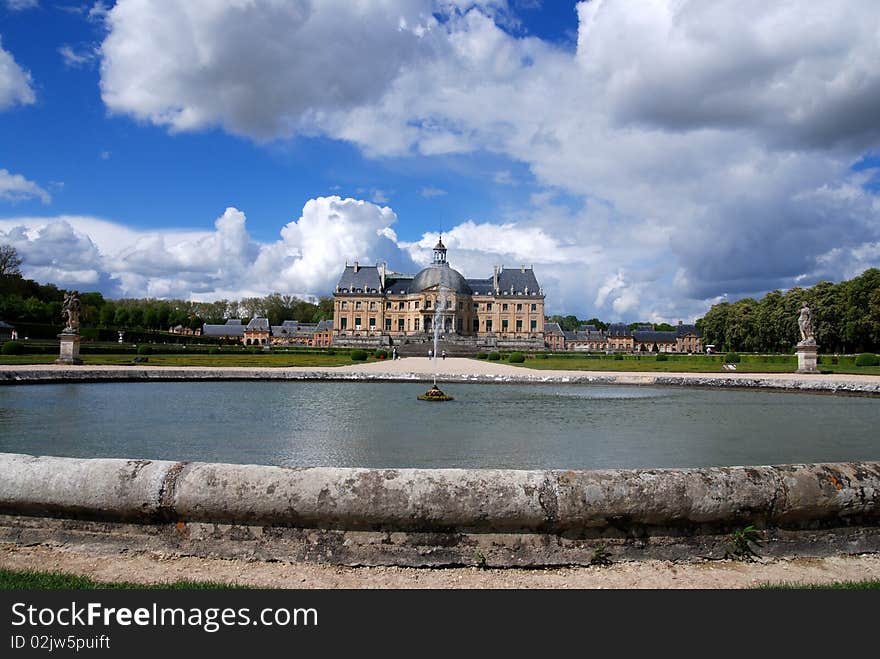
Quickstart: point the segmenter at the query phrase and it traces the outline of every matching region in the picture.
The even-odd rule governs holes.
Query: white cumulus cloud
[[[2,39],[0,39],[0,112],[16,104],[28,105],[34,103],[36,99],[32,85],[32,81],[30,73],[17,64],[11,53],[2,48]]]
[[[547,195],[515,218],[497,217],[471,224],[459,219],[461,262],[481,267],[508,258],[546,264],[547,285],[571,311],[624,316],[697,313],[720,294],[734,296],[851,274],[851,263],[877,267],[880,220],[876,190],[852,172],[853,164],[880,149],[880,8],[874,0],[762,2],[758,0],[644,0],[594,0],[577,5],[577,44],[574,50],[516,33],[515,3],[390,0],[378,2],[238,0],[220,4],[206,0],[183,3],[119,0],[106,15],[107,36],[101,47],[101,94],[108,108],[179,132],[215,126],[260,141],[302,134],[350,141],[369,156],[427,156],[488,152],[511,162],[496,168],[495,184],[515,183],[516,163],[524,164],[542,189],[565,192],[582,208],[552,209]],[[294,265],[304,239],[296,237],[264,258],[288,282],[320,280]],[[627,285],[598,295],[622,271]],[[423,259],[425,246],[405,246],[415,259]],[[509,239],[491,242],[503,226]]]
[[[5,169],[0,169],[0,200],[4,200],[14,202],[35,198],[39,198],[45,205],[51,202],[51,195],[44,189],[34,182],[27,179],[23,176],[19,174],[14,174]]]

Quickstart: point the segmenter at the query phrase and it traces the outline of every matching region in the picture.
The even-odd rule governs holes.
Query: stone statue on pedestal
[[[80,303],[77,290],[65,294],[62,310],[62,315],[66,317],[66,325],[63,332],[68,334],[72,333],[74,334],[78,333],[80,309]]]
[[[800,311],[798,322],[801,336],[801,340],[796,347],[796,353],[798,360],[798,366],[797,373],[819,373],[818,367],[817,344],[813,333],[812,318],[812,313],[806,302],[804,302]]]
[[[801,344],[815,344],[815,339],[813,334],[812,321],[812,314],[810,309],[806,302],[804,302],[799,315],[798,321],[801,337]]]
[[[77,291],[72,291],[65,294],[62,309],[62,317],[66,318],[65,327],[58,337],[60,341],[60,356],[54,363],[64,365],[73,365],[82,363],[79,357],[80,340],[79,331],[81,305]]]

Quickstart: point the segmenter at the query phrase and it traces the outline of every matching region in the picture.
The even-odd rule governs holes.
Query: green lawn
[[[51,589],[162,589],[185,590],[220,589],[242,588],[244,587],[214,582],[200,582],[181,580],[174,582],[148,585],[125,582],[99,582],[88,578],[60,572],[41,572],[37,571],[0,569],[0,590]]]
[[[772,584],[761,584],[758,589],[781,590],[790,590],[801,589],[816,590],[841,589],[864,590],[880,589],[880,580],[866,580],[862,581],[851,581],[839,582],[828,584],[802,584],[794,583]]]
[[[669,361],[657,361],[655,354],[638,357],[628,355],[622,361],[606,357],[567,354],[559,355],[550,354],[547,359],[529,355],[524,363],[515,365],[530,369],[553,370],[596,371],[723,373],[721,361],[703,356],[670,355]],[[157,354],[149,355],[147,364],[152,366],[253,367],[332,367],[356,363],[346,351],[335,354],[300,352],[282,353],[260,354]],[[743,361],[737,365],[737,373],[793,373],[797,367],[795,357],[777,356],[766,358],[743,356]],[[134,354],[86,354],[80,355],[85,365],[133,365]],[[880,367],[856,367],[850,357],[845,364],[819,364],[820,371],[831,373],[880,375]],[[50,355],[0,355],[0,365],[52,364],[57,357]],[[376,359],[371,356],[368,361],[373,363]]]
[[[329,355],[321,353],[281,353],[253,354],[242,354],[214,355],[203,354],[183,355],[178,354],[170,355],[155,354],[149,355],[147,365],[154,366],[200,366],[204,367],[225,366],[256,367],[289,367],[293,366],[314,367],[331,367],[355,363],[348,354]],[[136,355],[103,354],[80,354],[84,365],[132,365]],[[0,365],[52,364],[57,357],[53,355],[25,355],[7,356],[0,356]],[[377,361],[371,357],[368,361]]]
[[[560,356],[550,355],[547,359],[528,357],[524,363],[515,365],[530,369],[553,370],[618,371],[631,372],[672,372],[717,373],[725,372],[720,362],[700,356],[687,357],[683,356],[672,357],[667,361],[657,361],[656,356],[628,357],[622,360],[616,360],[612,358],[579,356]],[[786,361],[753,361],[747,358],[737,365],[737,373],[793,373],[797,367],[796,357]],[[880,367],[857,367],[851,364],[819,364],[821,372],[848,374],[880,375]]]

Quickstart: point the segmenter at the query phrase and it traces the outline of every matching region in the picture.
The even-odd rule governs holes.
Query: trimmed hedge
[[[147,345],[142,345],[138,347],[137,353],[140,355],[149,355],[153,354],[153,350],[151,346]]]
[[[490,352],[488,356],[488,360],[493,361],[498,361],[502,358],[499,352]]]
[[[735,352],[728,352],[725,357],[724,363],[729,364],[737,364],[741,362],[741,358],[739,354]]]
[[[479,352],[476,354],[476,358],[482,360],[486,360],[488,357],[488,353],[484,352]]]
[[[368,353],[366,351],[358,349],[352,351],[350,356],[353,361],[366,361],[368,357]]]
[[[25,345],[18,341],[14,341],[10,340],[3,343],[2,348],[0,348],[0,352],[4,355],[17,355],[25,353]]]
[[[857,356],[855,361],[855,365],[859,367],[870,366],[876,366],[880,365],[880,358],[878,358],[878,355],[871,353],[862,353]]]
[[[519,352],[512,352],[508,357],[508,361],[511,363],[522,363],[525,361],[525,357],[523,353]]]
[[[374,352],[375,357],[380,360],[384,360],[388,358],[388,352],[383,349],[379,349]]]
[[[658,353],[656,356],[656,361],[660,362],[664,362],[669,360],[669,356],[664,353]]]

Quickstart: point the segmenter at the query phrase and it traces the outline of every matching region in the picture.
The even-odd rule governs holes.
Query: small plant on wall
[[[729,541],[725,548],[724,558],[743,561],[752,561],[758,555],[752,546],[758,547],[762,546],[760,533],[754,526],[750,525],[735,531],[729,537]]]
[[[591,566],[607,566],[612,565],[611,554],[607,547],[603,542],[594,548],[590,562]]]

